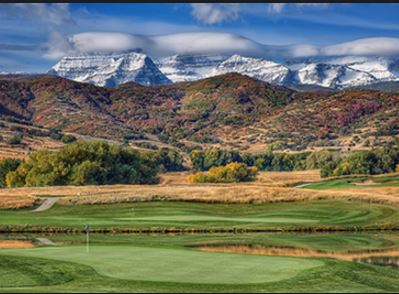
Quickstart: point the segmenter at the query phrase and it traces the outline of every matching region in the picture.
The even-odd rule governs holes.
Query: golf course
[[[169,291],[183,292],[216,291],[229,292],[278,291],[329,291],[374,292],[399,291],[399,273],[397,269],[388,266],[346,261],[330,258],[310,258],[305,255],[291,256],[268,256],[260,254],[220,253],[200,251],[197,247],[205,244],[216,246],[232,244],[255,244],[273,248],[280,244],[281,248],[293,248],[312,249],[324,252],[371,252],[377,256],[399,246],[399,236],[383,233],[343,233],[339,234],[239,234],[235,236],[228,234],[182,235],[138,235],[122,234],[114,235],[92,234],[90,244],[85,243],[85,235],[65,235],[47,236],[55,245],[47,246],[31,243],[38,247],[19,249],[1,249],[0,259],[2,264],[0,282],[2,292],[33,292],[78,291],[84,289],[95,291],[128,291],[139,292]],[[35,236],[25,236],[23,240],[35,240]],[[0,243],[6,244],[7,240],[4,236]],[[8,238],[22,238],[19,234]]]
[[[399,291],[399,236],[397,232],[399,225],[399,205],[395,205],[395,196],[390,189],[396,189],[390,180],[382,181],[386,186],[371,185],[365,187],[352,184],[370,179],[354,177],[322,181],[314,175],[312,182],[306,181],[311,173],[264,173],[257,182],[244,186],[239,184],[219,185],[187,185],[181,175],[165,175],[169,183],[152,186],[109,186],[21,188],[8,190],[9,200],[33,199],[32,204],[18,208],[0,208],[0,292],[79,292],[83,291],[110,292],[394,292]],[[337,187],[336,181],[344,182],[355,187]],[[247,191],[251,191],[257,198],[246,198]],[[227,188],[230,194],[215,194]],[[298,187],[292,187],[293,183],[307,183]],[[277,178],[288,179],[273,182]],[[352,191],[366,191],[358,194]],[[273,195],[279,201],[272,201]]]

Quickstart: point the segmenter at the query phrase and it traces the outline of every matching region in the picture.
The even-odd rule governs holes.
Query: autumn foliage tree
[[[189,176],[189,181],[192,183],[225,183],[242,182],[255,181],[256,177],[258,171],[256,167],[249,167],[244,163],[231,162],[225,166],[216,167],[212,167],[208,172],[199,172],[193,175]]]
[[[144,152],[140,153],[133,149],[115,145],[110,145],[106,142],[97,141],[93,142],[75,142],[65,146],[59,151],[39,151],[32,154],[20,164],[16,170],[7,173],[6,178],[7,187],[38,186],[67,185],[106,184],[147,184],[156,183],[158,180],[157,176],[158,166],[152,155]]]

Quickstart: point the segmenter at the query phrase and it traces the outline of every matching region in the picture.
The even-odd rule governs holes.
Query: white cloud
[[[263,46],[251,40],[235,34],[210,32],[198,32],[196,33],[188,33],[167,35],[154,37],[153,39],[160,53],[168,53],[162,51],[168,51],[171,53],[205,53],[228,54],[232,53],[255,54],[262,54]]]
[[[191,4],[192,8],[192,14],[196,20],[206,24],[215,24],[230,20],[235,20],[239,18],[240,8],[240,4],[224,4],[202,3],[198,3],[194,4]]]
[[[378,38],[367,38],[328,46],[322,48],[320,53],[323,55],[355,55],[359,56],[364,55],[382,55],[380,56],[399,55],[399,38],[388,38],[380,37]]]
[[[141,49],[152,57],[166,56],[176,54],[193,54],[197,53],[210,54],[222,54],[226,55],[239,54],[246,56],[262,57],[270,59],[283,57],[287,58],[319,56],[342,56],[346,55],[357,56],[375,55],[380,56],[399,55],[399,38],[373,38],[361,39],[349,42],[326,46],[316,46],[308,44],[303,44],[280,46],[273,46],[259,43],[235,34],[210,32],[200,32],[147,36],[122,33],[98,32],[89,32],[77,34],[65,38],[60,33],[53,32],[51,41],[47,46],[46,57],[57,59],[69,53],[117,52]]]
[[[118,52],[130,50],[141,49],[145,52],[153,56],[162,56],[176,54],[205,53],[214,54],[230,54],[239,53],[249,55],[260,55],[264,53],[264,46],[251,40],[237,35],[226,33],[200,32],[162,35],[158,36],[146,36],[123,33],[95,32],[88,32],[73,35],[63,39],[62,35],[58,34],[53,34],[52,42],[47,45],[48,52],[45,54],[49,58],[57,58],[72,52],[84,53],[97,52]]]
[[[86,33],[82,33],[74,35],[69,37],[69,41],[72,47],[73,48],[81,52],[85,52],[122,51],[137,49],[141,48],[150,49],[153,44],[149,37],[142,36],[123,33],[94,32],[93,32]]]
[[[267,8],[268,13],[271,14],[278,14],[282,13],[284,9],[290,6],[298,8],[306,8],[308,7],[325,8],[327,7],[331,4],[327,3],[288,3],[290,4],[284,3],[270,3]]]
[[[299,57],[314,56],[319,55],[319,48],[315,46],[311,45],[304,44],[302,45],[298,45],[290,46],[289,53],[292,57]]]
[[[50,33],[49,40],[41,49],[44,51],[43,57],[47,58],[48,59],[60,59],[72,49],[72,46],[68,38],[59,32],[55,30],[54,30]]]
[[[282,12],[286,4],[284,3],[270,3],[267,8],[267,11],[270,13],[277,13],[277,14]]]

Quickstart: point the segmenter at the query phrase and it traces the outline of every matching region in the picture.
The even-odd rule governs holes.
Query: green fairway
[[[166,201],[116,204],[69,206],[56,205],[48,211],[35,213],[25,210],[0,210],[0,223],[2,227],[9,226],[33,226],[46,228],[57,227],[81,228],[87,223],[93,228],[192,228],[199,229],[234,228],[257,229],[320,226],[326,226],[359,227],[363,226],[392,225],[399,223],[399,207],[380,204],[372,204],[363,202],[342,200],[316,200],[313,201],[255,204],[215,204],[184,202],[170,202]]]
[[[367,176],[369,177],[363,176],[365,177],[347,177],[340,179],[335,179],[307,184],[302,188],[312,189],[316,189],[323,190],[336,188],[340,189],[351,188],[368,188],[372,187],[376,188],[381,187],[395,186],[399,186],[399,176],[388,176],[384,177],[378,176]]]
[[[264,217],[266,218],[258,217],[249,218],[244,217],[240,218],[234,217],[223,217],[200,215],[173,215],[169,216],[143,217],[119,218],[115,218],[115,220],[128,221],[164,221],[171,222],[169,221],[184,222],[198,222],[205,221],[228,222],[234,222],[255,223],[307,223],[318,222],[318,220],[306,219],[302,219],[274,217]]]

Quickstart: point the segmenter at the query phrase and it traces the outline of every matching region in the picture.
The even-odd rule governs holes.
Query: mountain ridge
[[[226,73],[235,72],[247,75],[266,82],[293,87],[314,86],[329,88],[334,90],[369,85],[381,82],[390,82],[399,81],[399,62],[396,58],[368,57],[337,57],[308,59],[304,60],[300,59],[283,62],[277,62],[263,58],[248,57],[236,54],[231,55],[211,54],[178,54],[152,60],[152,58],[138,50],[121,53],[90,53],[73,55],[64,57],[47,72],[77,81],[92,83],[101,86],[114,87],[124,82],[131,81],[144,85],[158,85],[188,81],[193,81]]]
[[[261,150],[268,144],[277,144],[280,148],[294,151],[318,149],[368,148],[391,140],[398,135],[399,125],[399,94],[369,90],[349,89],[341,91],[329,91],[301,92],[257,80],[234,72],[191,82],[183,82],[166,85],[146,86],[131,82],[124,83],[114,88],[106,88],[48,75],[24,78],[20,77],[0,79],[0,114],[4,117],[9,117],[19,119],[48,128],[58,128],[63,131],[117,140],[136,140],[133,138],[144,138],[149,134],[162,142],[176,146],[218,146],[224,148],[237,148],[253,152]]]

